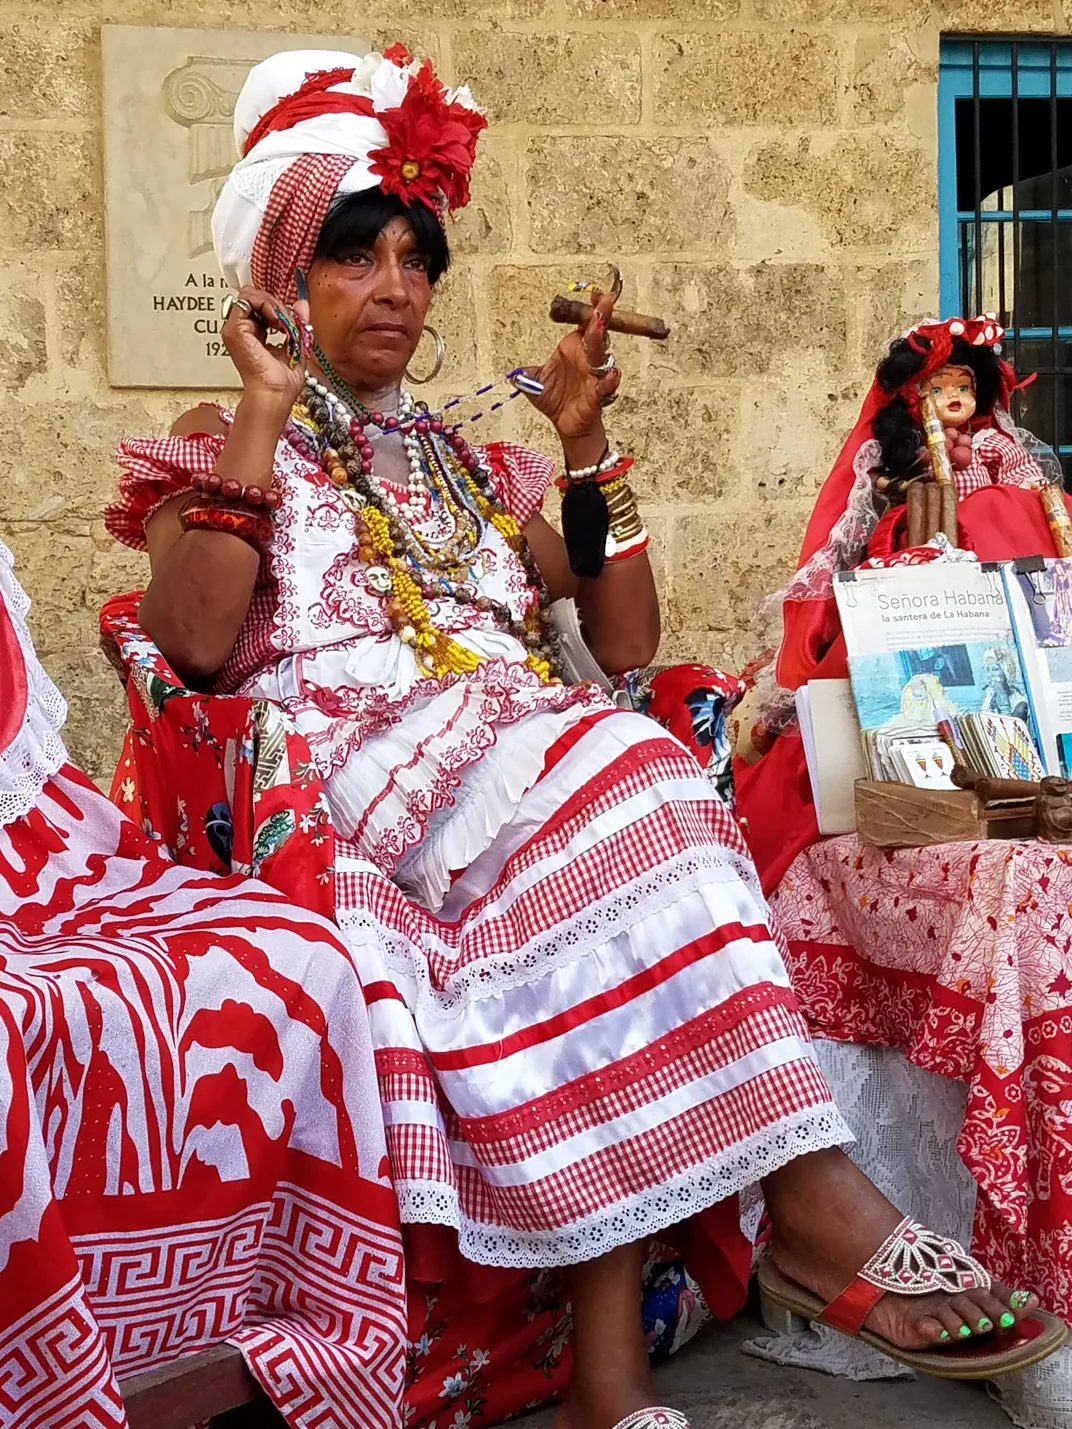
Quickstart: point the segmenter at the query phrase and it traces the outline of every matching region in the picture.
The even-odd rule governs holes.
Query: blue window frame
[[[1022,373],[1037,372],[1036,382],[1017,395],[1017,418],[1059,451],[1067,473],[1072,472],[1072,41],[950,38],[942,41],[939,86],[939,130],[940,301],[943,316],[995,312],[1008,331],[1008,356]]]

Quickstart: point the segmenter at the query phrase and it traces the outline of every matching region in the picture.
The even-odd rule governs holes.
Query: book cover
[[[1027,721],[1032,717],[1028,689],[1015,638],[1001,568],[972,562],[939,563],[842,573],[835,579],[835,593],[846,639],[852,688],[861,727],[865,730],[930,727],[966,715],[989,714]]]

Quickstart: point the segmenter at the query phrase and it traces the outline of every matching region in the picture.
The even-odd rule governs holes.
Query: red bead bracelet
[[[266,488],[256,484],[243,484],[233,479],[224,479],[216,472],[204,475],[198,474],[193,477],[191,485],[207,497],[213,497],[240,503],[254,509],[273,511],[280,506],[282,498],[281,493],[274,487]]]

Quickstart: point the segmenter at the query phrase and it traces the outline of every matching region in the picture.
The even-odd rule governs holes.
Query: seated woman
[[[738,807],[765,894],[773,892],[796,857],[820,837],[803,748],[794,716],[793,692],[812,678],[848,678],[847,654],[833,595],[833,575],[867,561],[921,561],[939,556],[937,547],[910,545],[906,501],[909,481],[929,475],[931,463],[921,418],[920,397],[926,388],[947,431],[957,496],[958,545],[984,561],[1058,555],[1047,504],[1062,500],[1061,470],[1052,452],[1012,422],[1007,405],[1017,379],[1000,354],[1003,331],[991,317],[922,323],[894,341],[880,365],[861,414],[819,495],[805,535],[796,576],[767,606],[768,614],[781,616],[780,643],[760,664],[752,694],[741,707],[734,777]],[[1001,703],[996,687],[991,708]]]
[[[560,596],[576,600],[591,649],[608,672],[646,664],[658,643],[657,596],[623,462],[611,453],[603,413],[620,380],[604,339],[614,297],[606,295],[583,331],[571,332],[527,386],[561,441],[565,471],[598,521],[597,478],[608,477],[609,540],[600,532],[598,574],[574,577],[563,542],[538,512],[554,467],[540,454],[500,443],[473,450],[401,387],[448,256],[444,214],[464,203],[481,119],[464,90],[451,94],[398,48],[385,55],[282,53],[252,70],[235,109],[240,158],[213,218],[224,275],[240,292],[222,331],[243,387],[234,412],[199,407],[178,420],[169,439],[126,441],[119,501],[107,512],[109,530],[152,560],[139,620],[175,669],[201,687],[279,700],[310,744],[338,836],[336,915],[346,937],[379,921],[383,937],[354,946],[369,1001],[391,1161],[414,1286],[457,1282],[467,1266],[569,1271],[574,1348],[566,1414],[574,1429],[683,1424],[671,1410],[657,1413],[638,1307],[645,1242],[694,1216],[720,1227],[726,1266],[747,1280],[733,1221],[736,1192],[761,1179],[773,1227],[773,1264],[848,1332],[865,1325],[910,1362],[960,1373],[955,1342],[1003,1327],[990,1347],[998,1373],[1046,1352],[1063,1334],[1036,1315],[1017,1327],[1029,1298],[996,1285],[957,1248],[943,1261],[837,1149],[847,1133],[815,1063],[738,829],[693,760],[646,719],[616,710],[594,688],[560,683],[547,607]],[[287,308],[307,272],[309,296],[294,312],[312,331],[308,358],[295,364],[265,338],[292,323]],[[414,900],[404,918],[381,892],[386,874]]]
[[[68,762],[60,733],[67,706],[35,657],[25,623],[28,602],[13,575],[8,549],[0,544],[0,1359],[0,1420],[7,1429],[38,1429],[47,1424],[126,1426],[118,1383],[227,1340],[238,1346],[275,1406],[316,1420],[397,1429],[407,1345],[401,1230],[387,1166],[368,1019],[352,954],[329,924],[252,879],[210,878],[161,858],[158,848]]]

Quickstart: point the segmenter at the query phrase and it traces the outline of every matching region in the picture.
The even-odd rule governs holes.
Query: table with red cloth
[[[1034,1287],[1053,1310],[1072,1321],[1072,848],[1031,841],[979,841],[893,851],[864,846],[855,834],[817,842],[797,857],[770,900],[788,944],[793,983],[814,1035],[822,1038],[895,1047],[918,1067],[968,1083],[969,1093],[957,1149],[979,1188],[972,1247],[995,1273],[1009,1284]]]

